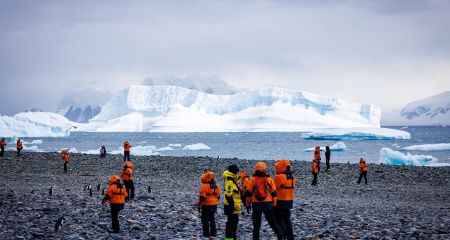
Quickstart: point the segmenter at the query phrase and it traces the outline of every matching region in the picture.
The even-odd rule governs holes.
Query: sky
[[[214,0],[196,1],[50,1],[0,0],[0,114],[11,115],[34,107],[49,112],[70,104],[83,105],[87,104],[102,105],[114,93],[133,84],[139,84],[148,76],[171,74],[182,77],[192,74],[220,77],[233,86],[240,90],[262,86],[274,86],[303,90],[364,103],[379,104],[385,112],[399,108],[412,101],[450,90],[450,0],[407,0],[289,1],[218,1]]]

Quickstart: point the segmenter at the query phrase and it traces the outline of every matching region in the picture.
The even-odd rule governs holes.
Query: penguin
[[[53,188],[52,186],[49,190],[49,195],[52,195],[53,193]]]
[[[151,193],[151,188],[152,187],[148,186],[148,193]]]
[[[32,189],[31,194],[34,194],[35,192],[35,190],[33,190]]]
[[[55,226],[55,232],[57,232],[62,226],[65,218],[62,216],[56,221]]]
[[[87,190],[91,190],[92,188],[91,183],[90,185],[89,183],[88,188]]]
[[[97,186],[97,191],[100,191],[100,186],[101,188],[100,182]]]
[[[92,189],[90,189],[89,192],[89,196],[92,197]]]
[[[218,155],[217,158],[218,161],[220,159],[220,155]]]
[[[84,186],[84,191],[88,190],[87,189],[87,185]]]

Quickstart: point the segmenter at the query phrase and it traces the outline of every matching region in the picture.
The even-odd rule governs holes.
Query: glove
[[[106,201],[108,201],[104,198],[102,198],[102,202],[101,200],[102,205],[106,204]]]
[[[247,208],[246,206],[247,214],[250,214],[251,209],[252,208],[248,206]]]

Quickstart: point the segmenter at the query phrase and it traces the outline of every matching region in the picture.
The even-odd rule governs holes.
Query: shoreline
[[[97,155],[72,153],[68,174],[64,174],[62,161],[59,153],[45,153],[27,152],[18,160],[8,150],[8,157],[0,158],[0,165],[3,172],[0,179],[4,182],[0,187],[1,203],[0,214],[5,217],[0,221],[0,231],[5,239],[38,238],[55,239],[108,238],[142,238],[146,239],[201,238],[201,224],[195,206],[200,185],[200,174],[207,170],[216,171],[216,181],[223,187],[222,171],[230,164],[235,163],[243,170],[251,172],[257,160],[252,160],[203,157],[132,156],[135,174],[136,198],[125,206],[120,215],[121,235],[109,234],[110,224],[109,207],[100,207],[101,192],[95,188],[99,182],[103,188],[111,174],[118,174],[122,166],[122,155],[107,155],[107,159],[99,159]],[[448,202],[450,194],[450,167],[394,166],[375,164],[369,164],[368,185],[356,184],[359,173],[358,164],[331,163],[331,171],[324,171],[325,165],[322,160],[317,187],[311,186],[310,162],[297,160],[292,162],[298,182],[292,217],[296,239],[323,238],[400,238],[449,239],[450,209]],[[251,215],[240,216],[238,235],[242,240],[251,238]],[[216,215],[218,239],[223,238],[226,218],[223,213],[222,197]],[[66,216],[65,224],[60,231],[54,233],[54,225],[59,216]],[[272,230],[261,231],[261,239],[274,237]],[[90,183],[94,189],[92,198],[83,188]],[[265,161],[270,172],[274,173],[274,161]],[[54,194],[50,197],[47,190],[54,186]],[[152,193],[147,192],[148,185],[152,187]],[[262,229],[267,228],[264,219]]]

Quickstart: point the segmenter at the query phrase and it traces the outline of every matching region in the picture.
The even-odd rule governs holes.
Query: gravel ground
[[[206,170],[216,171],[218,182],[223,186],[222,172],[230,163],[236,163],[242,169],[251,172],[256,160],[220,159],[204,157],[178,157],[158,156],[132,157],[135,175],[136,198],[127,204],[120,214],[121,234],[110,234],[111,225],[109,207],[101,205],[101,190],[97,192],[97,185],[101,183],[101,189],[105,187],[109,177],[120,172],[123,163],[120,156],[108,155],[106,159],[99,159],[97,155],[72,154],[68,174],[63,173],[63,165],[59,153],[26,153],[19,159],[15,157],[13,152],[7,152],[7,157],[0,158],[1,175],[0,196],[0,225],[1,239],[190,239],[201,239],[201,225],[198,213],[195,208],[200,181],[199,177]],[[424,167],[390,166],[369,164],[368,185],[356,183],[359,172],[357,164],[331,164],[331,171],[323,171],[319,175],[318,186],[311,186],[310,162],[294,161],[293,168],[299,181],[296,190],[296,196],[292,217],[296,239],[450,239],[450,167]],[[251,215],[241,215],[237,236],[241,239],[251,239]],[[216,215],[219,239],[224,238],[225,224],[222,202]],[[274,234],[263,219],[260,239],[274,239]],[[61,216],[65,217],[64,226],[57,232],[53,231],[56,221]],[[83,188],[90,183],[93,188],[92,197]],[[274,161],[267,161],[270,172],[274,173]],[[152,189],[151,193],[146,192],[149,185]],[[51,186],[55,191],[49,196]]]

